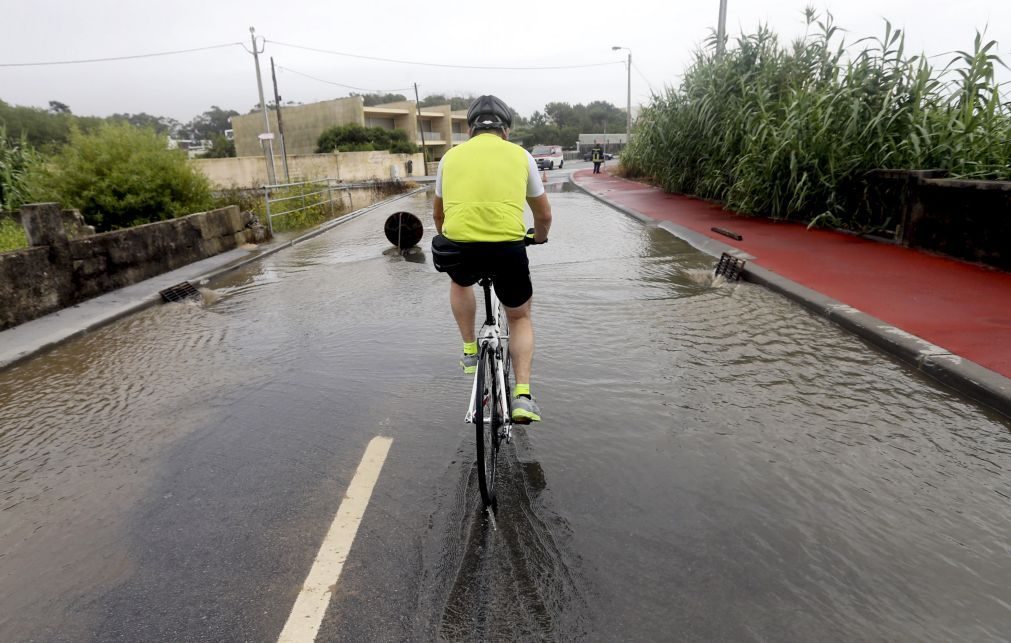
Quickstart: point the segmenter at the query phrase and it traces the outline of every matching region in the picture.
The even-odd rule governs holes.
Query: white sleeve
[[[537,167],[536,162],[530,153],[527,151],[528,167],[528,179],[526,196],[529,198],[539,197],[545,193],[545,189],[541,180]]]
[[[435,185],[435,196],[441,198],[442,196],[442,185],[443,167],[443,163],[445,156],[439,162],[436,178]]]

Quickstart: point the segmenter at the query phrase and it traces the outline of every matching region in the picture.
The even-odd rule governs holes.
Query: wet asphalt
[[[1011,425],[784,299],[753,285],[713,281],[712,260],[658,228],[648,227],[559,184],[551,188],[556,222],[549,245],[530,250],[537,343],[533,387],[547,419],[504,450],[499,512],[493,521],[479,509],[471,427],[462,423],[470,382],[457,372],[459,343],[448,308],[446,278],[432,269],[425,244],[431,236],[430,194],[414,196],[206,284],[203,301],[150,308],[0,373],[0,637],[4,640],[275,641],[370,439],[381,434],[394,440],[316,640],[578,640],[851,639],[999,640],[1011,630],[1010,577]],[[404,256],[388,247],[381,225],[394,210],[413,211],[427,226],[422,248]]]

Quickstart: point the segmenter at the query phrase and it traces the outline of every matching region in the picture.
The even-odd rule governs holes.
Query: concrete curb
[[[716,258],[725,252],[748,261],[743,271],[743,278],[783,295],[844,328],[894,356],[937,381],[1006,416],[1011,418],[1011,379],[981,366],[876,318],[755,264],[752,256],[701,233],[670,222],[659,222],[641,213],[618,204],[573,180],[573,184],[590,196],[643,223],[655,224],[700,250]]]
[[[183,281],[188,281],[203,284],[219,276],[235,270],[321,234],[388,204],[426,190],[429,186],[421,186],[327,222],[294,239],[266,247],[259,251],[244,252],[240,249],[234,249],[199,261],[103,295],[0,332],[0,339],[24,344],[23,348],[10,350],[0,344],[0,371],[12,367],[39,353],[127,316],[161,303],[160,290]],[[79,312],[86,307],[100,307],[100,312],[91,315]],[[205,270],[201,268],[201,264],[212,266]],[[175,275],[167,282],[165,275]],[[232,254],[236,259],[227,259]]]

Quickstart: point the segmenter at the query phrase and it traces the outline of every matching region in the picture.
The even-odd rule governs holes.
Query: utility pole
[[[264,139],[268,142],[266,150],[268,179],[271,185],[276,184],[276,180],[274,164],[272,138],[267,107],[264,96],[256,42],[255,29],[251,25],[250,29],[253,53],[256,72],[259,98],[264,118],[265,126],[265,130],[264,135],[261,135],[261,146]]]
[[[280,136],[281,151],[286,183],[291,183],[290,178],[286,150],[285,140],[282,117],[281,100],[278,90],[276,75],[273,57],[270,56],[272,77],[277,115],[279,136]]]
[[[628,49],[627,70],[627,113],[626,136],[625,146],[629,144],[631,132],[631,124],[632,120],[631,113],[631,55],[632,57],[631,49]]]
[[[625,145],[628,145],[630,139],[632,118],[631,113],[631,48],[620,46],[612,46],[612,51],[616,51],[624,49],[628,52],[627,61],[627,104],[626,141]]]
[[[424,132],[421,122],[421,117],[420,110],[421,112],[420,102],[417,85],[417,83],[414,83],[414,89],[416,97],[416,106],[417,124],[421,138],[424,163],[423,176],[427,176],[427,149],[425,145]]]
[[[726,26],[727,0],[720,0],[717,37],[717,59],[722,58],[725,52]]]

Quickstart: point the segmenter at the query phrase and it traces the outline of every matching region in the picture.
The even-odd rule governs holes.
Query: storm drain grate
[[[715,276],[722,276],[729,281],[735,281],[739,280],[746,262],[727,253],[722,253],[715,270]]]
[[[199,292],[189,281],[185,281],[163,290],[159,293],[165,302],[177,302],[200,296]]]

